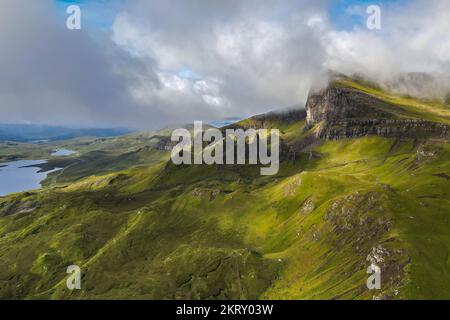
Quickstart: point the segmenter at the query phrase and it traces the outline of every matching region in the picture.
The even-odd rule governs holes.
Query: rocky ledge
[[[306,103],[306,124],[305,131],[315,127],[315,134],[316,138],[333,139],[360,137],[367,135],[376,135],[384,137],[405,138],[450,138],[450,131],[449,126],[443,123],[434,122],[421,119],[409,118],[405,115],[399,116],[403,110],[397,106],[392,105],[373,96],[352,88],[348,88],[331,83],[328,87],[320,91],[311,92]]]
[[[348,138],[359,137],[369,135],[376,135],[389,138],[403,138],[407,139],[424,138],[441,138],[446,139],[450,138],[449,126],[441,123],[437,123],[429,121],[412,119],[410,120],[376,119],[365,119],[363,120],[342,120],[328,123],[327,125],[319,127],[316,133],[318,137],[331,140],[343,138]]]

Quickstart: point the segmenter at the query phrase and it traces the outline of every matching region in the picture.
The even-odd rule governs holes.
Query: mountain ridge
[[[168,159],[169,150],[161,151],[157,137],[140,135],[71,143],[79,153],[74,159],[85,159],[64,171],[57,181],[42,189],[0,197],[0,297],[4,299],[30,298],[49,299],[422,299],[444,299],[450,297],[450,276],[447,257],[450,250],[449,194],[450,146],[445,139],[426,136],[404,136],[386,137],[372,133],[335,139],[317,134],[324,120],[319,112],[308,127],[306,110],[297,110],[289,115],[276,113],[255,116],[232,125],[243,128],[280,128],[283,151],[279,173],[274,176],[259,176],[259,167],[250,165],[235,166],[175,165]],[[446,111],[442,106],[413,101],[379,92],[363,83],[345,83],[362,93],[369,92],[389,101],[385,107],[396,117],[419,117],[424,114],[424,120],[446,124]],[[66,267],[74,263],[82,269],[82,290],[70,291],[65,287]],[[381,290],[369,290],[366,285],[368,266],[376,263],[381,269]],[[114,149],[114,157],[108,159],[108,163],[126,159],[119,168],[105,166],[103,162],[88,162],[102,154],[110,154]],[[129,156],[134,149],[140,158]],[[400,101],[401,109],[394,102]]]
[[[362,92],[356,88],[350,80],[332,82],[325,88],[318,92],[310,93],[306,105],[306,129],[318,126],[316,133],[318,137],[329,139],[350,138],[374,134],[385,137],[402,138],[415,138],[422,137],[450,139],[450,127],[447,123],[450,119],[450,109],[442,118],[434,119],[423,119],[412,111],[405,108],[401,105],[385,99],[380,95],[376,95],[375,89],[371,92]]]

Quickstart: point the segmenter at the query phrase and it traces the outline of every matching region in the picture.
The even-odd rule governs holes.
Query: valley
[[[258,115],[223,128],[280,129],[280,168],[275,176],[260,176],[260,167],[253,165],[174,165],[170,160],[170,130],[143,132],[110,138],[76,138],[41,145],[17,144],[0,148],[0,161],[42,158],[42,154],[60,148],[78,152],[66,157],[55,157],[37,166],[46,171],[59,167],[65,169],[48,175],[42,189],[0,197],[0,298],[5,299],[450,299],[450,182],[449,105],[395,95],[363,82],[345,78],[336,80],[320,92],[312,92],[305,109]],[[68,290],[65,283],[67,265],[79,265],[83,273],[81,290]],[[366,287],[367,267],[374,262],[381,268],[381,290],[370,290]]]

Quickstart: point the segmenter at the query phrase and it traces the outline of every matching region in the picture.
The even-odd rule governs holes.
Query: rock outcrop
[[[316,126],[315,136],[319,138],[330,139],[350,138],[368,135],[376,135],[384,137],[401,138],[450,138],[450,130],[447,124],[404,116],[399,117],[399,113],[405,113],[402,109],[356,89],[346,87],[331,83],[328,87],[318,92],[310,93],[306,106],[306,131]]]
[[[332,124],[322,128],[318,131],[318,135],[322,138],[333,140],[343,138],[352,138],[370,135],[376,135],[391,138],[449,138],[449,127],[444,124],[429,121],[414,119],[401,120],[385,119],[365,119],[363,120],[345,120],[333,122]]]
[[[389,108],[388,104],[364,93],[354,89],[342,87],[331,84],[325,89],[318,92],[314,92],[310,93],[306,106],[306,118],[307,126],[310,127],[321,122],[330,123],[346,119],[361,119],[368,118],[368,115],[375,116],[378,118],[389,118],[393,116],[389,113],[379,110]]]

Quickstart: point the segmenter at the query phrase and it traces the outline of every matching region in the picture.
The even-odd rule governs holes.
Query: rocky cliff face
[[[399,117],[395,112],[399,108],[375,97],[355,89],[337,85],[333,83],[326,88],[320,91],[310,93],[306,106],[306,130],[316,127],[316,137],[328,139],[333,139],[359,137],[367,135],[377,135],[385,137],[402,138],[449,138],[450,131],[449,126],[443,123],[429,121],[415,118]]]
[[[308,127],[312,127],[314,125],[322,122],[331,123],[335,122],[339,120],[355,118],[367,118],[368,114],[384,118],[390,117],[390,114],[378,110],[377,106],[387,107],[385,103],[379,100],[354,89],[348,88],[344,88],[333,85],[329,85],[326,89],[318,92],[314,92],[309,95],[306,107],[307,115],[306,119]]]
[[[364,120],[347,120],[337,121],[327,126],[322,127],[317,134],[322,138],[333,140],[341,138],[351,138],[369,135],[375,135],[392,138],[448,138],[450,134],[448,125],[422,120],[397,120],[375,119],[368,119]]]

